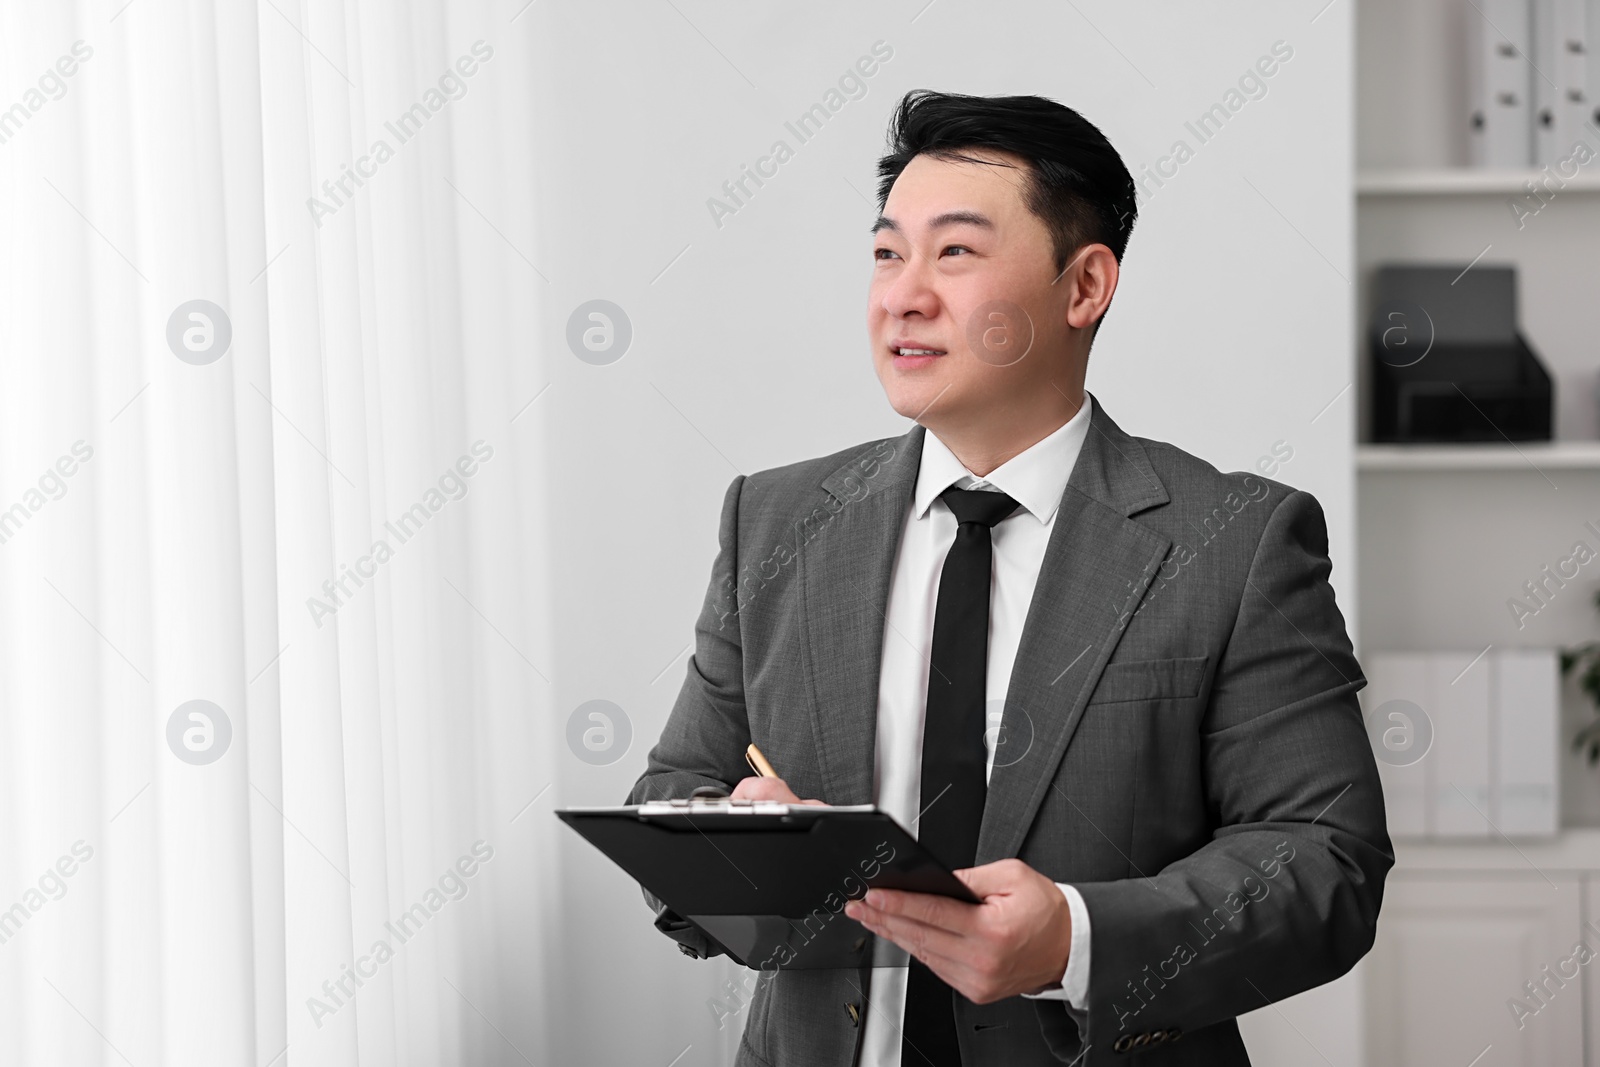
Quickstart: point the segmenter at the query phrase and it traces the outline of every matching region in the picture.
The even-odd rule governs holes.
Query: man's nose
[[[913,312],[921,313],[924,317],[931,318],[937,315],[939,301],[934,283],[937,273],[925,260],[915,259],[908,262],[881,297],[883,311],[896,318],[902,318]]]

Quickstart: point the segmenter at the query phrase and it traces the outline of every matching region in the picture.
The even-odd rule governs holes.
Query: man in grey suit
[[[954,869],[982,903],[876,888],[837,912],[911,953],[909,967],[760,972],[736,1062],[769,1067],[1099,1064],[1248,1064],[1235,1017],[1342,975],[1370,948],[1391,853],[1378,777],[1355,695],[1364,683],[1331,588],[1325,520],[1315,498],[1269,478],[1283,452],[1256,473],[1224,473],[1170,445],[1127,435],[1083,387],[1090,344],[1112,298],[1135,213],[1133,180],[1101,132],[1069,108],[1035,97],[979,98],[918,91],[901,101],[883,160],[867,321],[876,370],[892,407],[916,423],[907,434],[733,480],[724,501],[716,561],[683,688],[628,802],[688,796],[697,786],[794,803],[879,804]],[[690,955],[714,955],[721,946],[647,895],[661,927]],[[782,777],[747,777],[743,753],[753,740]]]

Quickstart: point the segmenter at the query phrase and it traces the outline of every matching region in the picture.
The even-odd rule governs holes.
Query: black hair
[[[1089,243],[1105,243],[1120,264],[1137,215],[1136,185],[1118,153],[1098,128],[1072,108],[1038,96],[981,97],[920,89],[906,93],[891,120],[887,139],[888,153],[878,160],[878,205],[881,213],[896,179],[915,156],[925,154],[939,159],[978,162],[963,150],[982,149],[1003,151],[1022,157],[1030,165],[1023,203],[1044,223],[1052,239],[1057,273],[1064,270],[1072,255]]]

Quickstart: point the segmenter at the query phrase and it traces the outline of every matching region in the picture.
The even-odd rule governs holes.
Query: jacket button
[[[1182,1035],[1181,1029],[1174,1027],[1166,1030],[1166,1039],[1170,1042],[1177,1041]]]
[[[1133,1035],[1124,1034],[1116,1040],[1113,1046],[1113,1050],[1118,1053],[1126,1052],[1133,1045]]]
[[[1151,1035],[1148,1033],[1141,1033],[1134,1039],[1132,1044],[1134,1048],[1141,1048],[1147,1045],[1150,1041]]]
[[[845,1009],[851,1020],[853,1026],[859,1026],[859,1012],[857,1006],[853,1003],[846,1002],[844,1005]]]

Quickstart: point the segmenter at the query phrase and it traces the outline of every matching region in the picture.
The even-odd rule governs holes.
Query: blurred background
[[[1312,491],[1327,512],[1335,590],[1372,683],[1364,698],[1399,852],[1374,952],[1346,978],[1242,1020],[1258,1064],[1600,1064],[1600,774],[1581,749],[1600,694],[1582,645],[1600,635],[1600,408],[1596,388],[1600,96],[1600,4],[1525,0],[1065,3],[939,0],[753,5],[716,0],[408,0],[8,0],[0,5],[0,1062],[30,1065],[568,1064],[729,1065],[748,1004],[733,964],[688,959],[656,931],[635,883],[553,817],[557,807],[622,802],[681,684],[731,478],[905,431],[874,378],[864,333],[876,175],[889,114],[908,89],[1046,96],[1076,108],[1105,132],[1140,185],[1140,210],[1114,307],[1090,360],[1088,387],[1124,429]]]

